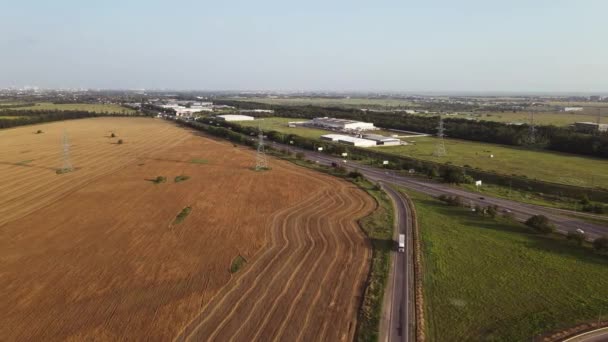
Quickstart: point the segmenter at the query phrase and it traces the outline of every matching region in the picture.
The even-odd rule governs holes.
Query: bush
[[[462,201],[460,197],[458,196],[448,196],[443,194],[438,197],[438,199],[441,201],[451,206],[462,206]]]
[[[296,158],[300,160],[304,159],[305,155],[303,152],[297,152],[296,154]]]
[[[111,133],[111,138],[115,138],[116,137],[115,133]]]
[[[363,178],[363,175],[358,171],[350,171],[347,175],[347,177],[355,179],[359,179]]]
[[[498,212],[498,207],[495,205],[492,206],[492,205],[485,208],[485,213],[489,216],[493,218],[494,218],[497,216]]]
[[[604,205],[598,204],[587,204],[582,207],[582,210],[585,212],[590,212],[598,214],[602,214],[606,212]]]
[[[121,139],[120,138],[117,142],[117,144],[123,144],[123,140]]]
[[[524,223],[528,226],[534,229],[538,232],[544,234],[548,234],[554,232],[554,228],[553,224],[551,224],[548,218],[543,215],[535,215],[531,217]]]
[[[580,246],[581,245],[584,243],[585,239],[585,238],[584,234],[576,231],[569,231],[567,235],[567,239],[574,242],[575,243]]]
[[[608,237],[602,237],[595,239],[593,243],[593,248],[597,251],[601,253],[608,253]]]
[[[37,129],[36,134],[41,134],[44,132],[42,130],[38,130]]]

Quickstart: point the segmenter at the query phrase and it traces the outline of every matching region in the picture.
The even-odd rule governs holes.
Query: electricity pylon
[[[69,172],[73,171],[73,167],[70,158],[70,146],[68,138],[67,131],[64,130],[63,141],[62,140],[63,152],[63,165],[60,171],[63,173]]]
[[[536,136],[535,138],[536,130],[534,120],[534,112],[532,111],[530,112],[529,133],[528,140],[530,144],[535,144],[536,142]]]
[[[445,134],[444,133],[444,125],[442,116],[440,116],[439,126],[437,128],[438,131],[437,136],[438,138],[433,155],[436,157],[442,157],[447,155],[446,148],[445,150],[444,138]]]
[[[258,171],[263,170],[267,170],[268,168],[266,156],[264,148],[264,137],[262,129],[260,127],[258,137],[258,143],[256,157],[256,165],[255,170]]]

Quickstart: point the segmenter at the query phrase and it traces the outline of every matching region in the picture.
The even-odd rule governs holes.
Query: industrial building
[[[337,142],[354,146],[363,147],[372,147],[377,145],[376,141],[365,139],[353,137],[345,135],[333,134],[329,134],[323,135],[321,137],[322,140]]]
[[[607,132],[608,130],[608,124],[600,124],[592,122],[576,122],[574,125],[575,129],[580,132],[588,133],[603,132]]]
[[[250,116],[242,115],[232,115],[229,114],[225,115],[218,115],[216,116],[218,119],[230,122],[233,121],[250,121],[254,120],[254,117]]]
[[[365,139],[371,140],[376,142],[377,145],[386,146],[394,146],[399,145],[401,144],[401,140],[396,138],[384,136],[376,134],[364,134],[363,137]]]
[[[568,112],[583,111],[584,108],[582,107],[566,107],[565,106],[564,111]]]
[[[314,118],[307,124],[314,126],[328,129],[350,131],[360,131],[373,130],[378,129],[371,123],[357,121],[342,119],[323,117]]]

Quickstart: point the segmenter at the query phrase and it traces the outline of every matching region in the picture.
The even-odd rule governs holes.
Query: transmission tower
[[[73,171],[73,167],[70,160],[70,146],[67,133],[64,129],[63,142],[62,140],[63,152],[63,165],[61,169],[61,173],[69,172]]]
[[[261,128],[259,128],[258,140],[258,144],[256,156],[256,165],[255,170],[257,171],[264,170],[268,169],[267,161],[265,152],[264,147],[264,137],[263,132]]]
[[[534,144],[536,143],[536,139],[535,135],[536,131],[534,120],[534,113],[532,110],[530,113],[529,131],[529,135],[528,139],[530,144]]]
[[[436,144],[434,153],[432,154],[436,157],[442,157],[447,155],[444,142],[444,125],[442,116],[440,116],[439,126],[437,128],[438,131],[437,134],[438,139]]]

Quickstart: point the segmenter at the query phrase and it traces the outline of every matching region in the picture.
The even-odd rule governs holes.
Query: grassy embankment
[[[463,208],[448,206],[433,198],[411,191],[407,191],[413,200],[417,210],[423,244],[425,303],[425,311],[428,327],[427,336],[429,341],[484,341],[524,341],[550,330],[573,326],[580,322],[598,319],[601,309],[604,318],[608,317],[608,269],[608,257],[597,255],[588,248],[576,246],[558,236],[542,236],[532,233],[523,225],[501,218],[495,219],[478,216]]]

